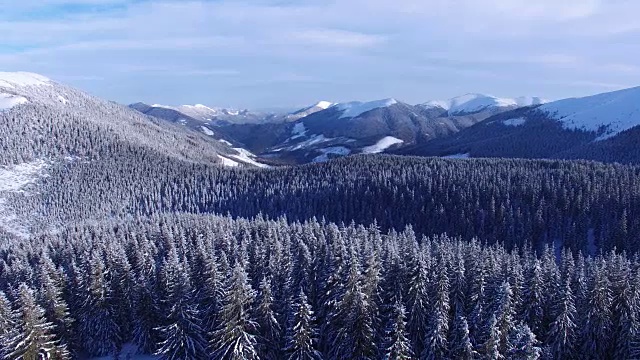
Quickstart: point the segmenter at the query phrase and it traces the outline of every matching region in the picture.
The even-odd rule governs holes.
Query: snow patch
[[[443,157],[443,158],[450,159],[468,159],[470,158],[470,154],[468,153],[457,153],[459,154],[455,154],[444,156]]]
[[[373,154],[380,153],[384,151],[393,145],[403,143],[404,141],[400,139],[390,136],[386,136],[378,141],[375,145],[365,147],[362,149],[362,153],[367,154]]]
[[[57,96],[57,97],[60,102],[64,105],[67,105],[69,101],[67,99],[60,95]]]
[[[220,159],[223,166],[232,167],[238,167],[240,164],[237,162],[225,157],[218,155],[218,156]]]
[[[260,163],[255,160],[256,156],[254,154],[243,148],[232,148],[240,154],[236,155],[228,155],[231,157],[242,162],[246,163],[262,168],[269,168],[270,166]]]
[[[604,128],[604,133],[596,140],[604,140],[640,124],[640,87],[636,87],[582,98],[571,98],[550,103],[537,108],[553,119],[560,121],[566,129],[576,129],[596,132]]]
[[[224,144],[230,146],[232,146],[232,142],[231,144],[229,141],[222,139],[219,140],[219,141]]]
[[[50,85],[51,80],[41,75],[33,73],[25,72],[0,72],[0,87],[5,87],[10,88],[28,86]]]
[[[354,118],[359,116],[374,109],[388,107],[398,103],[395,99],[383,99],[385,100],[380,100],[368,102],[355,102],[343,103],[335,105],[337,109],[341,110],[343,112],[340,118]]]
[[[322,134],[318,135],[312,135],[311,138],[288,148],[288,150],[294,151],[309,147],[314,145],[333,140],[332,138],[327,138],[323,135]]]
[[[525,124],[526,123],[526,119],[522,118],[514,118],[516,119],[512,119],[504,120],[503,123],[504,125],[509,126],[521,126]]]
[[[306,128],[304,124],[305,123],[300,122],[295,124],[292,130],[292,135],[290,138],[291,140],[302,137],[306,136],[307,129]]]
[[[345,147],[341,146],[338,146],[334,147],[330,147],[318,150],[323,154],[318,156],[313,159],[313,162],[317,163],[320,162],[325,162],[329,160],[329,156],[327,155],[331,154],[339,156],[345,156],[350,154],[351,150]]]
[[[0,166],[0,227],[6,231],[20,237],[28,237],[29,233],[27,225],[19,219],[13,210],[7,203],[7,198],[10,193],[27,193],[27,186],[34,183],[40,178],[46,176],[47,162],[40,160],[35,161],[6,167]]]
[[[209,136],[213,136],[214,134],[214,132],[212,130],[205,126],[201,126],[201,129],[203,133]]]
[[[0,110],[6,110],[21,104],[29,103],[27,99],[21,96],[3,93],[0,93]]]
[[[313,106],[313,107],[318,108],[325,109],[325,110],[334,105],[333,103],[326,101],[320,101]]]

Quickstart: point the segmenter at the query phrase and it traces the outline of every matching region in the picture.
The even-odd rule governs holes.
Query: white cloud
[[[0,32],[3,44],[26,49],[21,51],[0,50],[0,68],[8,70],[30,70],[67,78],[83,87],[90,83],[91,77],[105,78],[90,91],[124,101],[133,101],[134,97],[173,96],[191,97],[215,91],[221,99],[241,96],[262,101],[264,88],[242,94],[224,91],[240,84],[268,84],[290,82],[291,86],[279,86],[281,104],[295,103],[302,92],[317,91],[318,97],[353,98],[394,96],[409,101],[443,97],[462,88],[486,88],[492,93],[508,95],[516,88],[518,95],[530,92],[521,85],[547,78],[566,82],[567,86],[550,85],[532,89],[541,93],[531,94],[554,98],[561,92],[572,92],[577,82],[608,84],[640,82],[640,72],[635,64],[640,52],[636,45],[640,27],[635,14],[640,13],[640,2],[629,0],[315,0],[282,1],[276,0],[219,0],[215,1],[175,0],[133,2],[125,0],[0,0]],[[101,7],[99,11],[57,13],[51,10],[62,3]],[[43,8],[53,16],[28,19],[29,11]],[[173,99],[157,98],[157,102],[176,103]],[[181,88],[181,94],[174,95],[172,88]],[[85,74],[86,78],[73,80],[77,74]],[[103,84],[113,82],[117,84],[107,88]]]

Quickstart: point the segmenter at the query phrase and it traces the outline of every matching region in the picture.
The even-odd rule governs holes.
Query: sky
[[[259,109],[300,107],[323,99],[335,102],[392,98],[413,104],[470,93],[481,93],[504,97],[540,96],[551,100],[592,94],[640,85],[640,21],[640,1],[632,0],[215,0],[204,1],[170,0],[0,0],[0,71],[27,71],[39,73],[105,98],[123,103],[142,102],[172,105],[201,103],[212,106]]]

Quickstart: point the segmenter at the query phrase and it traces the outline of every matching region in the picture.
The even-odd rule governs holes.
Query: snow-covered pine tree
[[[602,359],[606,357],[611,347],[610,338],[613,324],[611,319],[612,309],[612,297],[610,283],[606,271],[606,262],[600,258],[594,266],[594,272],[591,279],[589,287],[586,308],[581,324],[582,327],[580,337],[582,342],[580,348],[580,352],[585,358],[592,359]]]
[[[422,359],[434,360],[446,357],[448,350],[448,345],[447,341],[449,334],[449,314],[450,310],[449,297],[450,287],[448,275],[448,270],[445,262],[442,258],[436,267],[437,275],[437,279],[432,291],[434,297],[431,302],[432,306],[432,313],[430,317],[431,321],[428,329],[425,347],[421,356]]]
[[[78,348],[78,341],[75,329],[75,320],[71,317],[68,305],[62,296],[62,292],[57,284],[49,275],[45,270],[40,277],[40,285],[42,287],[38,291],[41,295],[46,317],[55,326],[55,340],[59,347],[68,350],[69,354],[76,355]]]
[[[65,360],[70,359],[67,349],[56,342],[54,333],[55,329],[54,325],[46,320],[44,309],[37,304],[32,290],[24,283],[19,286],[19,296],[18,301],[19,307],[17,319],[18,325],[17,335],[10,342],[10,352],[2,358],[9,360],[29,360],[48,359]]]
[[[549,353],[556,359],[565,359],[569,360],[576,357],[575,348],[576,335],[578,330],[577,321],[577,313],[575,305],[575,299],[571,287],[570,279],[568,278],[562,288],[555,307],[555,311],[557,314],[556,319],[552,322],[548,336],[547,344]]]
[[[259,332],[258,343],[257,342],[258,358],[266,360],[277,360],[282,358],[281,350],[283,347],[281,335],[282,331],[281,327],[277,320],[274,310],[274,301],[271,289],[271,280],[265,276],[260,283],[259,294],[255,314]]]
[[[336,333],[328,335],[333,339],[333,347],[330,352],[331,357],[343,359],[376,359],[378,349],[375,342],[375,330],[372,325],[373,321],[369,300],[361,284],[361,277],[360,266],[357,257],[352,250],[351,266],[349,276],[347,281],[345,294],[337,306],[337,312],[333,318],[333,322],[341,325],[336,328]]]
[[[451,331],[451,338],[449,342],[449,358],[463,360],[473,360],[477,353],[474,349],[473,344],[471,343],[468,323],[465,317],[459,314],[457,314],[455,318],[453,327]]]
[[[110,286],[106,278],[109,271],[105,266],[103,259],[96,251],[86,263],[85,268],[88,274],[87,284],[88,288],[82,289],[78,289],[82,292],[83,300],[78,317],[80,334],[84,348],[91,356],[102,356],[114,354],[118,351],[122,343],[120,336],[120,329],[119,325],[116,321],[116,312]]]
[[[0,291],[0,358],[5,359],[12,350],[12,345],[11,341],[17,336],[17,313],[13,311],[11,304],[4,292]]]
[[[257,328],[258,326],[252,313],[252,308],[255,298],[255,294],[250,284],[249,279],[241,263],[239,261],[234,267],[226,291],[225,297],[223,301],[223,307],[220,317],[220,326],[212,335],[212,342],[210,346],[213,358],[224,360],[252,360],[258,357],[256,346]]]
[[[512,360],[536,360],[541,357],[542,351],[538,345],[539,343],[536,338],[535,335],[528,326],[528,325],[521,323],[510,330],[507,342],[507,349],[505,353],[505,358]]]
[[[500,351],[500,343],[503,336],[500,332],[497,320],[495,315],[491,315],[487,327],[489,332],[487,338],[485,342],[482,346],[482,352],[483,358],[491,360],[497,360],[504,359],[503,355]]]
[[[290,360],[318,360],[322,359],[321,353],[317,350],[318,336],[312,308],[308,302],[306,294],[301,288],[299,294],[292,307],[293,314],[290,315],[290,319],[286,333],[286,344],[285,346],[286,358]]]
[[[389,323],[386,327],[386,336],[384,350],[383,352],[385,360],[408,360],[413,358],[414,356],[406,328],[407,322],[405,309],[401,299],[397,299],[393,307]]]
[[[430,305],[429,300],[429,280],[426,265],[422,258],[418,258],[414,269],[409,269],[412,273],[409,282],[409,295],[407,308],[409,312],[408,323],[407,327],[414,351],[419,354],[424,350],[427,333],[429,317],[428,309]]]
[[[160,270],[164,275],[160,277],[166,281],[163,285],[167,289],[163,292],[168,296],[163,300],[170,309],[164,326],[158,328],[161,340],[156,353],[162,360],[174,360],[187,359],[202,360],[207,359],[205,333],[200,324],[201,319],[195,299],[195,295],[190,283],[189,272],[179,260],[175,251],[171,251]]]

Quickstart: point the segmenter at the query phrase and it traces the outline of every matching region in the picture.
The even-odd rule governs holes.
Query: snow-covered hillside
[[[421,105],[427,108],[441,108],[447,111],[450,115],[476,113],[487,109],[512,107],[513,108],[535,105],[546,103],[546,100],[536,97],[501,98],[482,94],[468,94],[445,100],[434,100]]]
[[[27,87],[32,87],[46,85],[50,85],[51,80],[41,75],[25,72],[0,72],[0,111],[9,109],[21,104],[29,103],[29,101],[26,97],[21,95]]]
[[[29,235],[28,224],[24,221],[27,219],[21,219],[15,214],[15,210],[7,203],[7,199],[11,194],[20,193],[27,193],[30,185],[46,175],[46,169],[48,164],[43,161],[39,160],[35,161],[11,166],[0,166],[0,229],[18,236],[25,237]]]
[[[335,104],[328,101],[320,101],[315,104],[299,110],[287,115],[286,119],[290,121],[294,121],[305,117],[315,113],[321,111],[325,110],[334,105]]]
[[[545,113],[551,118],[560,121],[566,129],[580,129],[590,131],[605,130],[598,139],[605,139],[636,126],[640,125],[640,87],[628,89],[586,97],[566,99],[546,104],[536,109]]]
[[[366,112],[379,108],[388,107],[398,103],[395,99],[385,99],[381,100],[367,102],[358,102],[340,103],[334,106],[342,112],[341,118],[353,118],[357,117]]]

